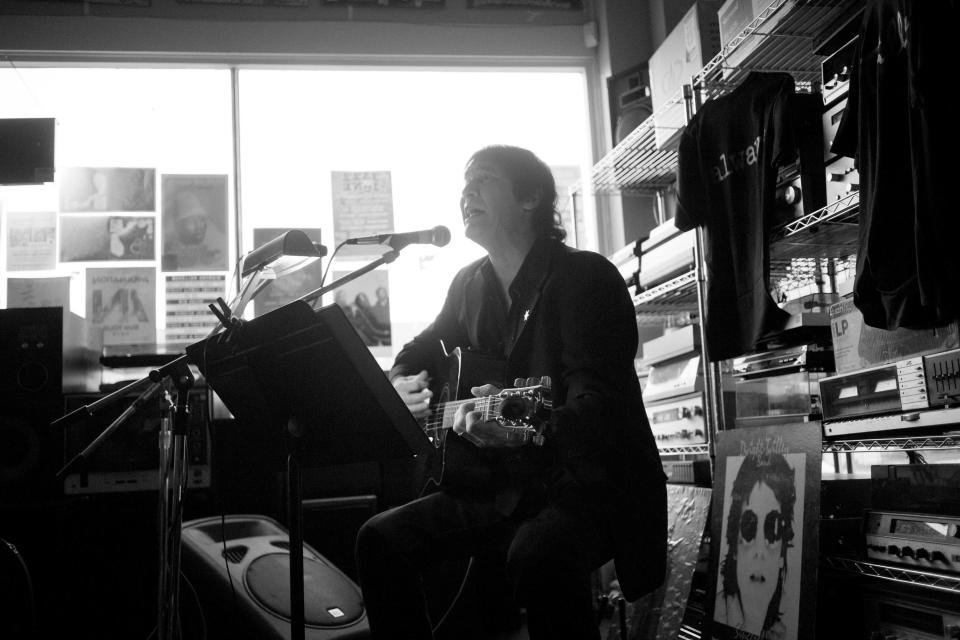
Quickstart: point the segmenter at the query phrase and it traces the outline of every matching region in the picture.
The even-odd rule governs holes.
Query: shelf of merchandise
[[[960,449],[960,435],[947,435],[869,439],[823,441],[822,446],[822,453],[850,453],[860,451],[901,451],[924,450],[945,450]]]
[[[695,270],[690,270],[668,281],[653,287],[633,296],[634,310],[639,315],[655,314],[659,316],[697,311],[696,274]]]
[[[854,0],[824,0],[814,3],[797,0],[774,0],[694,76],[691,85],[700,89],[702,98],[713,98],[730,91],[752,71],[779,71],[791,73],[799,87],[819,81],[821,56],[816,55],[814,51],[822,36],[857,4]],[[682,91],[671,98],[594,165],[591,175],[573,189],[588,195],[604,194],[657,193],[675,182],[678,155],[674,146],[658,149],[654,135],[657,117],[685,102]]]
[[[872,577],[901,584],[913,585],[960,595],[960,576],[942,574],[868,562],[832,556],[822,556],[823,561],[830,567],[838,570]]]

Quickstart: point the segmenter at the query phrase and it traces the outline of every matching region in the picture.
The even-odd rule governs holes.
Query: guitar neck
[[[470,402],[475,404],[474,410],[481,412],[483,420],[489,420],[498,417],[502,399],[497,395],[450,401],[435,405],[423,428],[428,432],[439,432],[440,430],[452,428],[457,409],[464,404]]]

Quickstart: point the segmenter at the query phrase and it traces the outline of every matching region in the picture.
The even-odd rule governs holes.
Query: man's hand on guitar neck
[[[430,413],[430,402],[433,394],[428,387],[431,380],[427,371],[423,370],[416,375],[400,376],[393,380],[393,385],[402,399],[408,407],[415,418],[419,420],[428,417]]]
[[[521,446],[524,441],[519,441],[514,437],[496,420],[483,420],[483,412],[475,410],[477,405],[473,402],[465,402],[458,407],[454,418],[453,429],[457,434],[465,438],[478,447],[506,447],[511,448]],[[488,385],[470,388],[471,393],[476,397],[492,396],[500,393],[501,389],[493,385]]]

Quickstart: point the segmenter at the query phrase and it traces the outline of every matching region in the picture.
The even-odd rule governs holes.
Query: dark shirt
[[[900,0],[868,0],[854,53],[847,104],[831,150],[854,159],[860,175],[860,215],[854,302],[869,326],[891,330],[901,327],[921,329],[943,325],[960,314],[960,253],[957,249],[960,227],[953,190],[960,166],[957,159],[960,137],[952,94],[952,57],[946,53],[945,44],[953,40],[960,20],[960,4],[955,0],[940,2],[904,2]]]
[[[706,349],[708,358],[714,361],[738,356],[751,351],[762,336],[782,327],[789,316],[777,306],[768,289],[769,275],[768,235],[775,216],[775,195],[778,167],[796,156],[796,146],[790,121],[794,82],[790,75],[783,73],[751,73],[744,82],[729,94],[707,102],[685,128],[678,151],[678,211],[674,222],[681,231],[703,226],[706,230],[705,258],[707,269]]]

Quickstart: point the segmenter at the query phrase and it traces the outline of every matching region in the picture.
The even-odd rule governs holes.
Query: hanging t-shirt
[[[831,151],[854,158],[860,177],[860,218],[854,302],[869,326],[891,330],[901,327],[920,329],[941,326],[960,316],[960,218],[957,214],[954,183],[960,176],[960,128],[955,114],[952,81],[953,58],[947,51],[960,21],[960,3],[956,0],[932,2],[905,2],[901,0],[868,0],[854,54],[847,104]]]
[[[705,229],[705,260],[707,271],[707,285],[705,326],[708,359],[714,361],[738,356],[751,351],[761,336],[783,327],[790,315],[778,307],[768,289],[769,273],[768,237],[774,214],[777,168],[796,156],[796,145],[790,121],[791,99],[794,94],[794,80],[789,74],[753,72],[730,93],[705,103],[685,128],[678,151],[678,210],[674,224],[683,231],[702,225]]]

